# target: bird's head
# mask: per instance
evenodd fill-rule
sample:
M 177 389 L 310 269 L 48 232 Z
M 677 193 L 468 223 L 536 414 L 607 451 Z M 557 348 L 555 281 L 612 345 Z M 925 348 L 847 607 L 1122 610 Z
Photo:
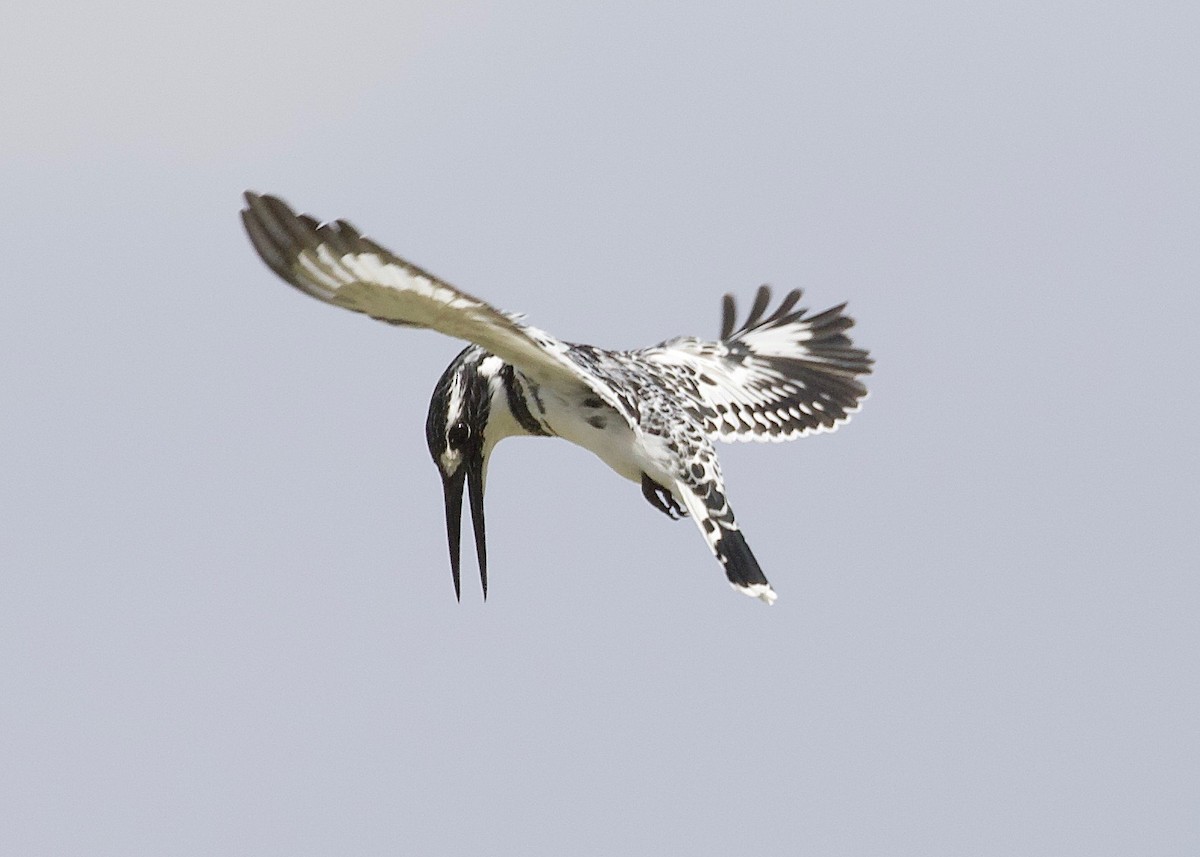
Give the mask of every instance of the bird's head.
M 487 592 L 486 544 L 483 500 L 488 457 L 497 438 L 489 438 L 488 433 L 493 383 L 500 360 L 476 346 L 470 346 L 458 355 L 441 376 L 431 399 L 426 428 L 428 447 L 443 481 L 448 541 L 456 598 L 460 598 L 460 544 L 462 500 L 465 486 L 469 496 L 476 548 L 485 600 Z

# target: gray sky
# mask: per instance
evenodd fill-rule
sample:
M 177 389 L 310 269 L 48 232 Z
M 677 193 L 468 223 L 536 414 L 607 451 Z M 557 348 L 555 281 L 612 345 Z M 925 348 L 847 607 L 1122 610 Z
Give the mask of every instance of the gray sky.
M 1200 12 L 1195 3 L 857 2 L 833 4 L 213 3 L 181 9 L 151 2 L 17 10 L 0 31 L 0 232 L 7 267 L 0 325 L 0 854 L 327 854 L 1188 855 L 1200 852 L 1200 623 L 1195 319 L 1200 281 Z M 801 286 L 814 309 L 850 300 L 858 339 L 879 360 L 865 409 L 841 431 L 789 444 L 722 448 L 731 501 L 781 601 L 772 609 L 731 592 L 691 523 L 671 524 L 590 454 L 558 441 L 517 440 L 500 446 L 488 478 L 492 598 L 482 606 L 473 575 L 456 605 L 447 564 L 438 478 L 422 439 L 427 396 L 459 344 L 432 334 L 397 330 L 309 301 L 273 278 L 249 249 L 236 216 L 245 187 L 275 193 L 323 218 L 344 216 L 409 259 L 565 338 L 623 348 L 718 330 L 720 294 Z

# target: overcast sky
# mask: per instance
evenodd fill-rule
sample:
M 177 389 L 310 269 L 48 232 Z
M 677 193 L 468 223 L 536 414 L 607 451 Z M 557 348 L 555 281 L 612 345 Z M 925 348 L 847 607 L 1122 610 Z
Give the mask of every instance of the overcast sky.
M 1196 320 L 1200 312 L 1200 6 L 1190 2 L 501 3 L 213 2 L 184 7 L 159 3 L 23 4 L 0 28 L 0 237 L 6 264 L 0 348 L 0 853 L 103 855 L 1104 855 L 1200 853 L 1200 516 Z M 801 287 L 814 310 L 849 300 L 857 340 L 878 359 L 865 409 L 838 432 L 788 444 L 721 448 L 731 502 L 780 599 L 772 609 L 731 591 L 691 522 L 671 523 L 590 454 L 560 441 L 517 439 L 499 446 L 489 475 L 490 599 L 482 605 L 468 549 L 463 603 L 452 597 L 438 476 L 423 443 L 428 395 L 459 344 L 431 333 L 397 330 L 307 299 L 272 276 L 248 247 L 237 216 L 244 188 L 275 193 L 321 218 L 343 217 L 414 262 L 564 338 L 620 348 L 718 331 L 721 294 Z

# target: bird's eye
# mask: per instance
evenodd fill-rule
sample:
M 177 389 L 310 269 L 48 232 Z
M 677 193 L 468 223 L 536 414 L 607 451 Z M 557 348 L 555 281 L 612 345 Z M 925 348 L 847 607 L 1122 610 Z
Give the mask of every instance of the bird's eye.
M 450 447 L 455 448 L 460 448 L 464 446 L 470 438 L 470 428 L 463 422 L 458 420 L 449 430 L 447 434 L 447 441 Z

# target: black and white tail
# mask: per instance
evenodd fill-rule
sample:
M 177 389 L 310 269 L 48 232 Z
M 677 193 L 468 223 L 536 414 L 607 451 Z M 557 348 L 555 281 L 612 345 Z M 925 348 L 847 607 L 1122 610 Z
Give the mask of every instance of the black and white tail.
M 711 550 L 721 564 L 732 587 L 742 593 L 759 599 L 770 606 L 778 597 L 769 583 L 740 530 L 723 492 L 714 482 L 691 484 L 681 481 L 676 484 L 690 514 L 697 524 Z
M 741 529 L 720 530 L 718 539 L 713 547 L 714 553 L 722 564 L 731 586 L 748 595 L 758 598 L 769 605 L 774 603 L 777 596 L 766 578 L 740 530 Z

